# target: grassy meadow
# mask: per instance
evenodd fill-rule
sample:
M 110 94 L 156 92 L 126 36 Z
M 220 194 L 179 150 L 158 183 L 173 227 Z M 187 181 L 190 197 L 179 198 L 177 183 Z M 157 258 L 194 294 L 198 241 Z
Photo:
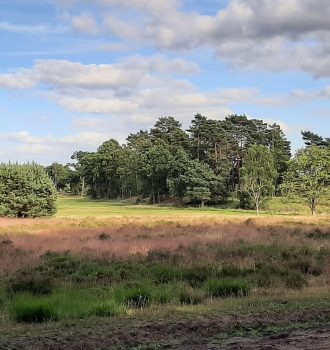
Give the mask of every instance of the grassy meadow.
M 313 218 L 301 203 L 287 203 L 275 198 L 258 218 L 253 211 L 215 208 L 183 208 L 136 205 L 126 202 L 94 201 L 84 198 L 59 197 L 57 216 L 51 219 L 0 219 L 0 325 L 5 341 L 12 341 L 18 332 L 29 332 L 31 341 L 41 333 L 46 335 L 53 326 L 61 333 L 69 325 L 81 329 L 107 324 L 125 329 L 143 322 L 167 321 L 174 324 L 178 322 L 189 323 L 192 318 L 232 318 L 251 319 L 267 314 L 268 318 L 262 327 L 266 328 L 272 325 L 282 329 L 295 322 L 297 327 L 309 325 L 329 323 L 330 297 L 330 220 L 329 209 L 326 202 L 320 207 L 320 214 Z M 230 331 L 236 333 L 235 326 Z

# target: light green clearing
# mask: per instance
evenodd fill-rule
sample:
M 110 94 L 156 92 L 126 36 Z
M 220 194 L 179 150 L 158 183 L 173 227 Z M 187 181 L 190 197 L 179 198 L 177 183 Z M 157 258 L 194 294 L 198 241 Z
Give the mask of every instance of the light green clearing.
M 230 209 L 221 207 L 215 208 L 211 207 L 197 208 L 190 207 L 188 208 L 178 208 L 173 206 L 145 205 L 140 204 L 138 205 L 132 204 L 126 201 L 116 201 L 94 200 L 87 198 L 59 196 L 58 201 L 58 210 L 56 216 L 57 218 L 70 217 L 100 217 L 131 216 L 160 216 L 158 217 L 179 216 L 228 215 L 238 215 L 247 216 L 255 215 L 255 211 L 251 210 Z M 262 216 L 273 215 L 310 215 L 309 208 L 303 203 L 295 201 L 290 201 L 279 198 L 274 198 L 268 203 L 266 211 L 261 212 Z M 330 214 L 330 207 L 328 201 L 323 201 L 318 208 L 318 214 Z

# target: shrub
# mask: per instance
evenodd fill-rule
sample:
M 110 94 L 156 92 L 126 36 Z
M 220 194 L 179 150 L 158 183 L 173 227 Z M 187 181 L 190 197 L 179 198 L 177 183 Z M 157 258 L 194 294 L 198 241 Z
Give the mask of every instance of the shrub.
M 308 284 L 305 278 L 302 274 L 303 273 L 295 272 L 291 272 L 286 276 L 285 277 L 285 286 L 291 289 L 301 289 Z
M 25 275 L 17 275 L 16 277 L 8 281 L 7 290 L 8 295 L 12 295 L 19 292 L 29 292 L 35 295 L 51 294 L 53 286 L 51 279 L 49 277 Z
M 182 280 L 187 282 L 192 286 L 201 286 L 208 278 L 212 276 L 214 272 L 212 268 L 207 266 L 195 266 L 191 267 L 187 267 L 182 269 Z
M 220 297 L 224 298 L 232 296 L 238 297 L 247 296 L 250 294 L 251 288 L 250 284 L 246 280 L 232 279 L 208 279 L 205 284 L 205 288 L 208 294 L 212 297 Z
M 27 217 L 52 216 L 56 211 L 56 191 L 52 181 L 46 173 L 43 167 L 33 164 L 17 165 L 19 164 L 0 164 L 0 215 L 6 216 Z
M 45 301 L 40 300 L 36 300 L 29 298 L 24 298 L 26 299 L 21 299 L 13 303 L 12 308 L 14 319 L 18 322 L 35 322 L 37 323 L 49 321 L 54 321 L 58 318 L 52 307 Z

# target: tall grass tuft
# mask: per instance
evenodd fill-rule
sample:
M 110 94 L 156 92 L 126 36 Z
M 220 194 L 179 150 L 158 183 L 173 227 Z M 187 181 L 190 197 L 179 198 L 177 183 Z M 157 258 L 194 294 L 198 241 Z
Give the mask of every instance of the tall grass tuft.
M 49 303 L 48 300 L 35 299 L 27 297 L 27 298 L 16 300 L 12 305 L 12 310 L 14 319 L 18 322 L 31 322 L 38 323 L 50 321 L 56 321 L 58 318 L 57 314 L 54 309 Z
M 148 287 L 122 287 L 124 288 L 117 289 L 115 292 L 115 299 L 130 308 L 136 308 L 141 309 L 146 308 L 150 305 L 152 297 L 150 290 Z
M 205 284 L 205 288 L 208 295 L 212 297 L 219 297 L 224 298 L 232 296 L 238 297 L 242 297 L 250 295 L 251 290 L 251 286 L 247 281 L 239 279 L 208 279 Z

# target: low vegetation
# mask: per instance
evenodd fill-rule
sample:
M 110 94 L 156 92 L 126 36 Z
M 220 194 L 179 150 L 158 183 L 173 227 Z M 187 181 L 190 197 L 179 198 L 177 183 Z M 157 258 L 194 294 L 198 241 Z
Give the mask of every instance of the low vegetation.
M 151 219 L 148 226 L 138 217 L 128 225 L 120 219 L 97 220 L 75 219 L 60 221 L 55 225 L 48 221 L 32 221 L 29 233 L 24 233 L 14 225 L 6 228 L 6 233 L 0 245 L 0 260 L 2 264 L 0 308 L 5 315 L 18 322 L 37 322 L 80 319 L 93 316 L 108 317 L 129 314 L 134 310 L 207 304 L 219 299 L 248 298 L 262 294 L 271 295 L 282 289 L 284 294 L 294 290 L 304 290 L 328 283 L 330 278 L 327 266 L 330 260 L 327 220 L 318 219 L 314 225 L 307 225 L 302 221 L 269 218 L 249 219 L 236 217 L 218 218 L 211 220 L 212 216 L 207 219 L 199 217 L 188 219 L 179 217 L 165 222 L 157 218 Z M 22 258 L 22 265 L 5 269 L 6 261 Z

